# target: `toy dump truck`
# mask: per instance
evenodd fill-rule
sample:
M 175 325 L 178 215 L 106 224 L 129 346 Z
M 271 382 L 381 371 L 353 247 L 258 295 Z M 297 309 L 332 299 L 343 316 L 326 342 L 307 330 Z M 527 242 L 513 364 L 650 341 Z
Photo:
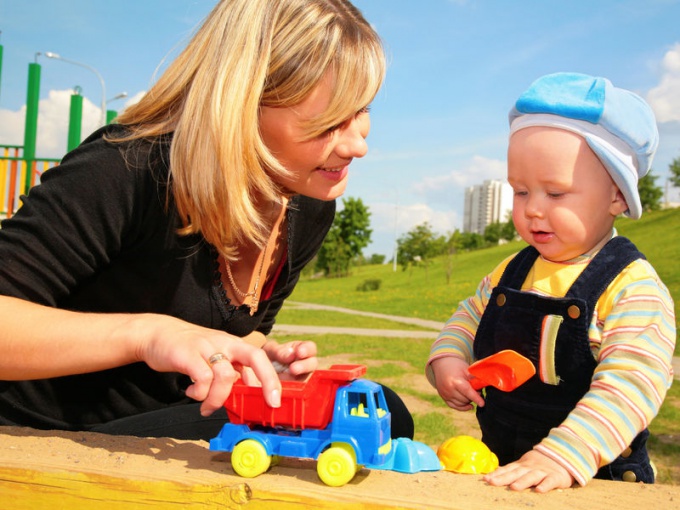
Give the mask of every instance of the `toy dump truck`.
M 248 386 L 238 380 L 224 405 L 230 421 L 210 443 L 210 450 L 232 452 L 231 461 L 234 471 L 242 477 L 255 477 L 268 470 L 274 457 L 297 457 L 317 460 L 317 472 L 320 479 L 329 486 L 341 486 L 350 481 L 363 466 L 373 469 L 388 469 L 411 473 L 419 471 L 441 469 L 441 465 L 433 450 L 423 444 L 404 439 L 391 440 L 391 418 L 381 385 L 360 378 L 367 371 L 364 365 L 334 365 L 329 369 L 316 371 L 305 381 L 282 381 L 282 395 L 280 408 L 271 408 L 266 404 L 261 387 Z

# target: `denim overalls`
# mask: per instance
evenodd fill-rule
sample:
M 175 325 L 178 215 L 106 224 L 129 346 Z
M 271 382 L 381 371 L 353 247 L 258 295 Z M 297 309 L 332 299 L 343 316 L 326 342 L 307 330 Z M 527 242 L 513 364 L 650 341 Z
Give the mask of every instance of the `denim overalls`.
M 598 299 L 615 277 L 634 260 L 644 257 L 630 241 L 623 237 L 613 237 L 593 259 L 573 284 L 564 298 L 545 297 L 519 290 L 538 255 L 537 249 L 526 247 L 507 266 L 484 311 L 474 342 L 474 354 L 478 360 L 505 349 L 515 350 L 531 360 L 538 372 L 530 380 L 512 392 L 504 392 L 492 387 L 486 387 L 485 407 L 477 407 L 477 416 L 483 435 L 483 440 L 498 457 L 501 465 L 517 460 L 549 434 L 550 429 L 561 424 L 588 390 L 597 363 L 590 348 L 588 329 Z M 629 448 L 611 464 L 600 469 L 596 478 L 654 483 L 654 475 L 645 446 L 649 432 L 645 429 L 635 439 Z

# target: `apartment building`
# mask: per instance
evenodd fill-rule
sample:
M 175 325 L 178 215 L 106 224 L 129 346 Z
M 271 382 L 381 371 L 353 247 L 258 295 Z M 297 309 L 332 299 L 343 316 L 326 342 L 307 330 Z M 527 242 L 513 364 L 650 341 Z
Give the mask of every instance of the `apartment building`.
M 474 233 L 483 234 L 487 225 L 496 222 L 506 222 L 512 209 L 513 192 L 508 183 L 498 180 L 485 180 L 482 184 L 469 187 L 465 191 L 463 231 Z

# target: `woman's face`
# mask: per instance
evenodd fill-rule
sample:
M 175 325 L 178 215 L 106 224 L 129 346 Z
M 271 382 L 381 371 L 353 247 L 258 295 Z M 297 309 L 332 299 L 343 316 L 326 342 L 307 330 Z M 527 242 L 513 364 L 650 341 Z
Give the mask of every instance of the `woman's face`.
M 344 193 L 347 183 L 349 166 L 353 159 L 363 157 L 368 151 L 366 140 L 370 127 L 368 109 L 363 109 L 350 118 L 324 133 L 310 140 L 304 140 L 304 123 L 324 112 L 329 103 L 331 91 L 328 76 L 311 92 L 307 98 L 296 106 L 283 108 L 261 107 L 259 125 L 262 138 L 269 150 L 289 172 L 289 176 L 282 178 L 276 177 L 277 183 L 293 193 L 323 200 L 334 200 Z

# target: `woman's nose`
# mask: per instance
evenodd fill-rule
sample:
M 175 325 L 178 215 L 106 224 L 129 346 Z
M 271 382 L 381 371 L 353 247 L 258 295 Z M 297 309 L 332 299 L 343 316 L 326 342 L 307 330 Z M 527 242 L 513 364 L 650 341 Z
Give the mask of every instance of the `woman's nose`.
M 368 148 L 366 140 L 370 127 L 370 121 L 367 115 L 361 115 L 356 118 L 351 120 L 348 124 L 346 128 L 342 130 L 341 135 L 336 146 L 335 150 L 338 156 L 345 158 L 360 158 L 366 155 Z

